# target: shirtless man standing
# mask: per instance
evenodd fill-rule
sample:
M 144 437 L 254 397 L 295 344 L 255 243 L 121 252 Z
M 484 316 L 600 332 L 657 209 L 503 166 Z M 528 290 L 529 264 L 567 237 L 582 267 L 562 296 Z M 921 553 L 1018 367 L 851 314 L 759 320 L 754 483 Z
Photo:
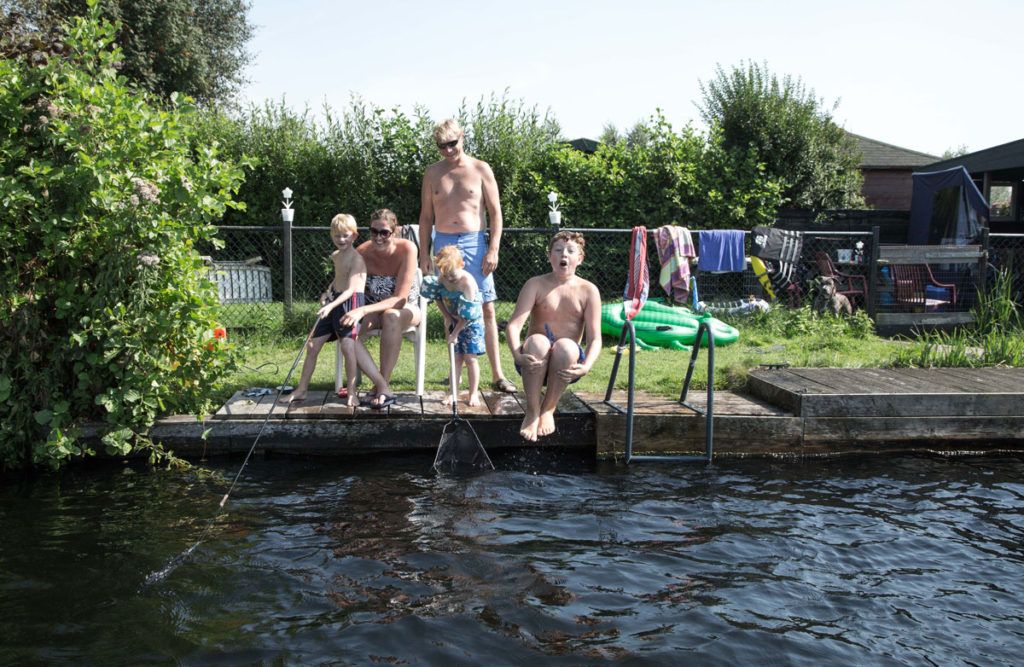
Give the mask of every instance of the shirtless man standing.
M 581 233 L 562 231 L 555 235 L 549 245 L 548 257 L 552 268 L 550 273 L 531 278 L 524 284 L 506 330 L 506 337 L 518 370 L 522 376 L 527 405 L 520 433 L 525 440 L 534 441 L 555 431 L 554 411 L 566 388 L 588 372 L 599 357 L 602 346 L 600 323 L 601 304 L 599 291 L 593 283 L 574 275 L 583 257 L 584 240 Z M 525 342 L 520 346 L 520 333 L 528 316 L 529 326 Z M 586 351 L 580 346 L 585 331 L 587 340 Z
M 485 162 L 464 153 L 464 131 L 454 119 L 447 119 L 434 128 L 434 137 L 443 159 L 429 166 L 425 171 L 421 194 L 421 211 L 419 219 L 420 265 L 424 275 L 431 275 L 430 258 L 431 229 L 434 229 L 434 249 L 456 244 L 465 262 L 465 267 L 476 279 L 483 300 L 484 341 L 492 372 L 492 389 L 514 393 L 517 387 L 503 376 L 499 348 L 499 340 L 494 304 L 496 297 L 493 274 L 497 266 L 503 223 L 497 183 L 490 166 Z

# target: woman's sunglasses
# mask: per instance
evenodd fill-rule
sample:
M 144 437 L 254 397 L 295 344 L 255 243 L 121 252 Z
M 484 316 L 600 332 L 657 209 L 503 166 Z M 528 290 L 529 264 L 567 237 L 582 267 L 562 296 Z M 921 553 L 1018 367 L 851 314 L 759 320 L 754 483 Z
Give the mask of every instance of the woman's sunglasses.
M 393 232 L 389 229 L 379 229 L 370 227 L 369 231 L 372 236 L 378 236 L 385 239 L 391 236 Z

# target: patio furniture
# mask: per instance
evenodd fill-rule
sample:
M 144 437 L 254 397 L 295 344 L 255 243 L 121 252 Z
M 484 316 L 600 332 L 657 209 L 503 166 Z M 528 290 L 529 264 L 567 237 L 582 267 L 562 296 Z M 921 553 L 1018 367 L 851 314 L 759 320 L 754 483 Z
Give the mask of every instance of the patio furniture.
M 911 312 L 932 312 L 943 306 L 956 305 L 957 293 L 955 284 L 943 283 L 936 280 L 927 264 L 896 264 L 891 267 L 894 283 L 894 302 L 898 309 Z

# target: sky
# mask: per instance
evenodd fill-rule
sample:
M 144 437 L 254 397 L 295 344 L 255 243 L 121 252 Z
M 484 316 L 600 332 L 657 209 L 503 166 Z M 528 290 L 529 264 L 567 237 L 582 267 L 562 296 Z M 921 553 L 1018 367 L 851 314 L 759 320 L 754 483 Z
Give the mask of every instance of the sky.
M 774 74 L 799 79 L 846 130 L 872 139 L 937 156 L 962 147 L 974 151 L 1024 138 L 1024 87 L 1018 81 L 1024 46 L 1018 34 L 1024 22 L 1024 0 L 929 1 L 729 0 L 530 0 L 434 3 L 400 0 L 253 0 L 249 16 L 256 33 L 248 48 L 253 56 L 240 97 L 243 104 L 282 100 L 293 109 L 344 111 L 355 96 L 372 105 L 411 114 L 418 104 L 436 121 L 455 115 L 464 101 L 471 108 L 483 99 L 504 94 L 558 120 L 564 138 L 598 138 L 608 124 L 624 132 L 659 111 L 677 130 L 689 123 L 703 129 L 700 117 L 701 83 L 713 80 L 719 67 L 728 72 L 746 62 L 762 63 Z

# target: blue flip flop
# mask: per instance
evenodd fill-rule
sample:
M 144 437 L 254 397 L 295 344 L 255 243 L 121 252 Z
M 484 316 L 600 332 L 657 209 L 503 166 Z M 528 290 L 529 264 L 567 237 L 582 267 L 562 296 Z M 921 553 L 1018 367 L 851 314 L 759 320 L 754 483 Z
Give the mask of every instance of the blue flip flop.
M 385 394 L 381 396 L 385 399 L 381 402 L 376 404 L 371 401 L 369 405 L 370 409 L 378 410 L 382 409 L 396 402 L 396 396 Z

